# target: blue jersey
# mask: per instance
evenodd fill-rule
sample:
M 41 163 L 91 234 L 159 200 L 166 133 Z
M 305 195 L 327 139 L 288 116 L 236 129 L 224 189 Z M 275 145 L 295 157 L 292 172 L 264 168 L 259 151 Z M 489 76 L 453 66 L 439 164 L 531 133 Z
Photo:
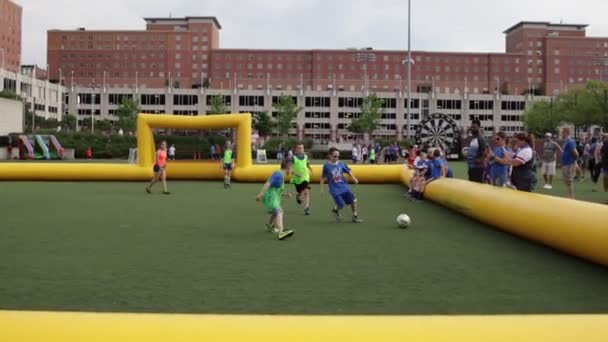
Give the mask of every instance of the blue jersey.
M 349 174 L 351 171 L 348 166 L 341 162 L 334 164 L 329 162 L 324 164 L 322 176 L 327 179 L 328 184 L 330 193 L 335 196 L 351 191 L 347 181 L 343 174 Z
M 449 165 L 446 159 L 442 158 L 438 159 L 447 170 L 446 178 L 454 178 L 453 170 L 452 169 Z
M 574 151 L 576 151 L 576 143 L 572 138 L 568 138 L 565 143 L 563 149 L 562 157 L 561 158 L 561 162 L 563 166 L 568 166 L 573 165 L 575 164 L 577 159 L 574 154 Z
M 504 175 L 508 175 L 509 167 L 508 165 L 504 165 L 499 163 L 495 160 L 491 165 L 491 170 L 490 172 L 492 177 L 495 178 Z M 507 151 L 511 152 L 511 151 L 508 147 L 502 148 L 504 147 L 496 147 L 493 152 L 496 157 L 503 159 L 505 158 L 505 152 Z
M 431 178 L 438 179 L 442 177 L 443 173 L 443 165 L 442 163 L 439 159 L 429 160 L 429 169 L 431 174 Z

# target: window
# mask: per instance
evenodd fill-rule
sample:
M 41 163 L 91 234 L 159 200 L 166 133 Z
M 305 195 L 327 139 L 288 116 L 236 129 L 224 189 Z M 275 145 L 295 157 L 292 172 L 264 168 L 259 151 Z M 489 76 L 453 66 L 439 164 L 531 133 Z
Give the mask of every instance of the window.
M 411 99 L 411 109 L 416 109 L 420 108 L 420 99 L 416 99 L 418 98 L 414 99 Z M 408 102 L 406 98 L 404 105 L 407 109 L 408 104 L 406 103 Z
M 506 122 L 504 121 L 511 122 L 521 122 L 521 116 L 517 115 L 501 115 L 501 121 Z
M 272 97 L 272 102 L 273 106 L 279 103 L 279 98 L 281 97 L 275 96 Z M 293 103 L 297 104 L 297 97 L 292 97 L 292 99 Z
M 520 111 L 524 111 L 526 108 L 526 103 L 522 101 L 502 101 L 501 105 L 501 109 L 503 110 Z
M 381 118 L 381 119 L 388 120 L 395 120 L 396 118 L 396 113 L 382 113 Z
M 330 113 L 328 112 L 305 112 L 305 118 L 320 119 L 329 119 L 330 117 Z
M 338 107 L 343 108 L 345 107 L 350 108 L 358 108 L 361 106 L 362 102 L 362 98 L 344 98 L 340 97 L 338 103 Z
M 382 102 L 383 100 L 382 107 L 383 108 L 395 108 L 397 107 L 397 103 L 395 98 L 381 98 Z
M 494 102 L 492 101 L 477 100 L 473 100 L 469 102 L 469 109 L 474 110 L 493 110 L 494 108 Z
M 264 106 L 264 96 L 239 96 L 239 106 Z
M 142 94 L 141 97 L 141 105 L 165 105 L 165 95 L 163 94 Z
M 173 98 L 173 103 L 174 105 L 183 106 L 188 106 L 197 105 L 198 103 L 198 96 L 196 95 L 174 95 Z
M 330 97 L 306 97 L 305 100 L 305 106 L 308 107 L 330 107 Z
M 450 100 L 440 99 L 438 100 L 437 101 L 437 109 L 454 110 L 458 110 L 462 109 L 462 101 L 460 100 Z
M 224 98 L 224 102 L 225 106 L 231 106 L 232 102 L 232 97 L 229 95 L 225 95 Z M 213 102 L 213 98 L 219 95 L 207 95 L 206 100 L 207 106 Z M 220 94 L 219 96 L 221 96 Z
M 476 120 L 483 121 L 493 121 L 494 117 L 494 115 L 489 114 L 486 114 L 482 115 L 469 115 L 469 120 L 472 121 Z
M 109 101 L 108 101 L 110 105 L 118 105 L 122 104 L 123 101 L 129 99 L 129 100 L 132 99 L 132 95 L 130 94 L 109 94 Z

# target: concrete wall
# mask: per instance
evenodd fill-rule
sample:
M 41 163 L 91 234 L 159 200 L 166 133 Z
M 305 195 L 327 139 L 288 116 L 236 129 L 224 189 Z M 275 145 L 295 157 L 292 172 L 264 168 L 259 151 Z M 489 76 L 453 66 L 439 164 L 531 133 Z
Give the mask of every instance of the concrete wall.
M 10 133 L 18 133 L 22 132 L 23 128 L 23 105 L 21 101 L 0 98 L 0 136 L 4 135 L 8 135 Z

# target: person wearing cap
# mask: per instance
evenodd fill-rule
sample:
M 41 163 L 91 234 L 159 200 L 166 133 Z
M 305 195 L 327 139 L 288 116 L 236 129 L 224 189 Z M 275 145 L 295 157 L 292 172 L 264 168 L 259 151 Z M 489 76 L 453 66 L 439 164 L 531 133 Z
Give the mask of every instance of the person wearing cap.
M 562 151 L 561 147 L 554 141 L 551 133 L 545 133 L 545 141 L 543 146 L 542 165 L 542 171 L 545 183 L 543 188 L 547 190 L 553 189 L 553 180 L 556 173 L 557 153 Z

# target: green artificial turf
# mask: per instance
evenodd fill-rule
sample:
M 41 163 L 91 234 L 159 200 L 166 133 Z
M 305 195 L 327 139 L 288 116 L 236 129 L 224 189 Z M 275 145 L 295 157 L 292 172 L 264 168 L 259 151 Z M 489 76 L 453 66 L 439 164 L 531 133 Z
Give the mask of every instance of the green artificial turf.
M 2 222 L 0 226 L 0 309 L 141 312 L 288 314 L 474 314 L 531 313 L 608 313 L 608 299 L 605 295 L 608 278 L 607 269 L 495 230 L 431 203 L 412 203 L 403 198 L 404 189 L 397 185 L 361 185 L 353 188 L 360 200 L 363 224 L 335 223 L 330 212 L 331 200 L 327 195 L 321 198 L 317 185 L 313 190 L 313 216 L 305 217 L 293 199 L 285 204 L 286 226 L 297 231 L 291 239 L 280 242 L 264 230 L 265 217 L 262 207 L 253 200 L 261 184 L 234 184 L 233 190 L 224 190 L 220 183 L 188 182 L 170 182 L 171 196 L 146 195 L 142 183 L 80 183 L 4 182 L 0 184 Z M 397 215 L 406 212 L 414 222 L 409 230 L 398 229 L 394 222 Z M 602 201 L 606 194 L 589 194 L 589 200 Z M 457 174 L 462 175 L 464 168 L 456 164 Z

